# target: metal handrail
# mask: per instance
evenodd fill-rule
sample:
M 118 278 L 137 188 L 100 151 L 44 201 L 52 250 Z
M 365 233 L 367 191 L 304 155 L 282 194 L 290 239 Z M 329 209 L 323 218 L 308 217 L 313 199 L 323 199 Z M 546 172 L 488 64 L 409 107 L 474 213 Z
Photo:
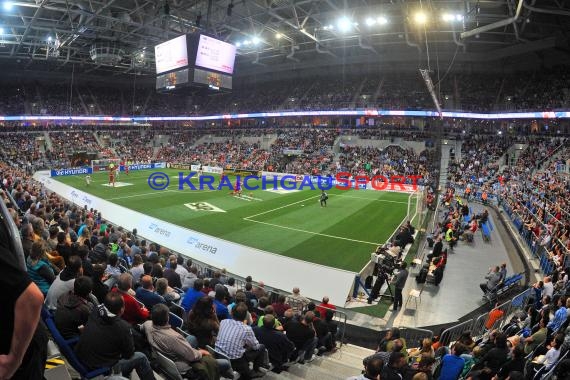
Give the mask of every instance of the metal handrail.
M 454 326 L 452 326 L 443 331 L 441 335 L 439 340 L 443 346 L 448 346 L 452 342 L 457 340 L 463 333 L 463 332 L 470 331 L 473 325 L 474 319 L 470 319 Z
M 13 254 L 17 255 L 18 262 L 22 270 L 26 271 L 27 269 L 25 261 L 25 257 L 19 231 L 7 207 L 4 202 L 0 198 L 0 210 L 1 218 L 5 224 L 8 232 L 10 236 L 10 241 L 11 245 L 14 250 Z
M 344 345 L 344 340 L 346 331 L 347 321 L 348 317 L 346 313 L 340 310 L 327 307 L 323 306 L 319 306 L 320 308 L 333 311 L 333 318 L 338 317 L 342 327 L 342 332 L 340 340 L 340 346 Z M 323 316 L 320 317 L 323 318 Z M 342 318 L 343 320 L 340 319 Z

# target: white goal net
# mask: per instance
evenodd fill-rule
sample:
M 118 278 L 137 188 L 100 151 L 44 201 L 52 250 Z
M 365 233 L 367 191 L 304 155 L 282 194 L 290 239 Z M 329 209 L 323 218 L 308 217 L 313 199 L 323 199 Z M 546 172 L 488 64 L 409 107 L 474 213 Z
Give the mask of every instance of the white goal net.
M 112 164 L 114 168 L 119 168 L 121 163 L 121 159 L 99 159 L 97 160 L 93 160 L 91 161 L 91 165 L 93 172 L 93 173 L 105 171 L 108 171 Z

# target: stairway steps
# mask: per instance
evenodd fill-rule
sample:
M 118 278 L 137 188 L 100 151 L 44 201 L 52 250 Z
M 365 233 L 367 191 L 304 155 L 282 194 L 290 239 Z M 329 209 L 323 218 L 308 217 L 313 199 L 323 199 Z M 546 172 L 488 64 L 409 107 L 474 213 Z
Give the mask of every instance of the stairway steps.
M 333 354 L 328 355 L 333 356 L 340 352 L 341 354 L 344 353 L 353 355 L 357 357 L 364 358 L 373 354 L 374 354 L 375 351 L 368 348 L 356 346 L 352 344 L 344 344 L 341 349 Z
M 351 372 L 343 371 L 343 373 L 337 372 L 330 368 L 325 368 L 315 365 L 315 362 L 314 362 L 303 365 L 294 365 L 289 368 L 289 373 L 304 379 L 307 380 L 320 380 L 324 379 L 337 380 L 343 380 L 350 376 L 358 375 L 361 372 Z

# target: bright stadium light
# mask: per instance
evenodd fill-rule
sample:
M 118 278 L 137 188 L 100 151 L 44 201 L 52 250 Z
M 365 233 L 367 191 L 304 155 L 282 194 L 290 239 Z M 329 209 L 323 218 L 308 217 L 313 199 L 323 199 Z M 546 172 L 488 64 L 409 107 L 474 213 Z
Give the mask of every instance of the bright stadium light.
M 254 45 L 258 45 L 261 41 L 259 37 L 255 36 L 254 38 L 253 36 L 252 42 Z
M 366 19 L 365 22 L 367 26 L 373 26 L 376 22 L 376 20 L 370 17 Z
M 377 18 L 377 23 L 381 25 L 386 25 L 388 23 L 388 19 L 386 17 L 382 16 L 381 16 Z
M 419 11 L 414 16 L 414 21 L 418 24 L 423 24 L 427 23 L 428 17 L 427 19 L 427 15 L 423 12 Z
M 348 17 L 343 17 L 338 20 L 337 25 L 340 31 L 344 33 L 350 31 L 353 25 L 352 21 L 347 18 Z
M 442 20 L 447 22 L 451 22 L 458 21 L 458 22 L 463 21 L 464 17 L 462 14 L 458 14 L 444 13 L 442 16 Z

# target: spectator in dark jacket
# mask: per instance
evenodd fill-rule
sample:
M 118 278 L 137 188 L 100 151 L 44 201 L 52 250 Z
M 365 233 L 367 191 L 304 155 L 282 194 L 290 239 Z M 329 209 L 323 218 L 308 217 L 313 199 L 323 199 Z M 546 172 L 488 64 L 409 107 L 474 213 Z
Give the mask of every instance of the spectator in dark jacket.
M 135 352 L 134 343 L 130 325 L 120 317 L 125 309 L 123 298 L 119 292 L 110 292 L 105 297 L 104 304 L 99 306 L 89 317 L 88 321 L 76 347 L 76 352 L 79 359 L 91 370 L 102 367 L 111 367 L 116 365 L 120 367 L 123 376 L 128 378 L 134 368 L 141 380 L 155 380 L 154 373 L 147 358 L 142 352 Z
M 283 364 L 287 363 L 288 359 L 294 351 L 295 346 L 282 331 L 279 331 L 274 328 L 275 321 L 275 317 L 270 314 L 264 315 L 263 326 L 253 328 L 256 337 L 261 344 L 263 344 L 268 351 L 271 364 L 273 364 L 273 372 L 280 373 L 283 368 Z
M 512 352 L 512 356 L 511 360 L 504 364 L 497 373 L 497 377 L 499 380 L 503 380 L 507 378 L 512 371 L 517 371 L 523 373 L 525 365 L 525 355 L 523 347 L 520 345 L 514 348 Z
M 102 281 L 104 274 L 105 270 L 105 266 L 101 264 L 96 264 L 98 265 L 93 265 L 92 288 L 92 293 L 97 299 L 99 303 L 103 303 L 106 295 L 109 290 L 107 286 Z
M 509 354 L 509 350 L 507 346 L 507 339 L 506 334 L 500 333 L 496 335 L 494 342 L 495 342 L 495 347 L 489 350 L 487 354 L 482 358 L 481 362 L 477 365 L 477 369 L 483 368 L 483 365 L 491 369 L 493 373 L 497 373 L 497 372 L 501 367 L 508 360 Z
M 90 294 L 92 290 L 92 281 L 89 277 L 81 276 L 74 281 L 74 290 L 67 293 L 59 297 L 54 317 L 55 323 L 62 336 L 66 339 L 79 335 L 81 330 L 86 323 L 90 314 L 95 306 L 90 301 Z

